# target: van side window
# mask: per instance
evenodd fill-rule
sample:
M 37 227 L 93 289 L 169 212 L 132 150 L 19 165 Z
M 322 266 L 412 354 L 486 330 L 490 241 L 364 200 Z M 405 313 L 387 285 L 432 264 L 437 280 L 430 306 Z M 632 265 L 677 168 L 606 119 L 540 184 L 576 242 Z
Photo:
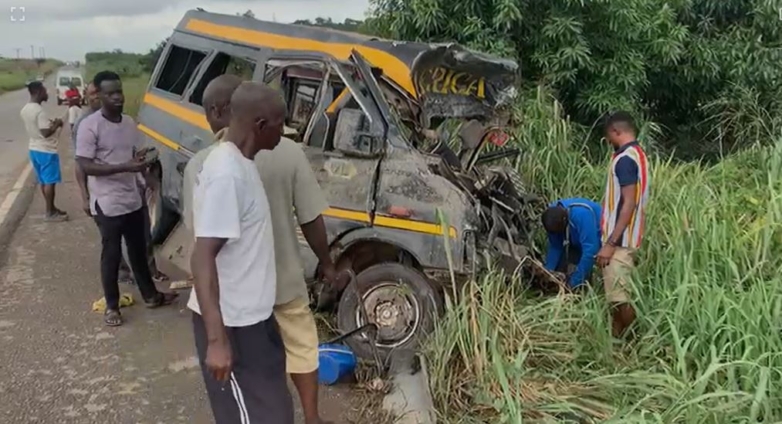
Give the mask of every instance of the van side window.
M 303 133 L 316 106 L 316 94 L 320 84 L 317 82 L 300 79 L 291 81 L 288 101 L 289 113 L 289 125 L 301 133 Z
M 204 73 L 201 79 L 197 84 L 190 98 L 190 102 L 201 106 L 203 101 L 203 93 L 207 85 L 215 78 L 221 75 L 226 74 L 235 75 L 245 81 L 252 80 L 256 64 L 250 60 L 242 57 L 232 56 L 221 52 L 217 54 Z
M 203 52 L 172 45 L 156 83 L 155 87 L 167 92 L 181 96 L 184 92 L 190 79 L 200 63 L 207 55 Z

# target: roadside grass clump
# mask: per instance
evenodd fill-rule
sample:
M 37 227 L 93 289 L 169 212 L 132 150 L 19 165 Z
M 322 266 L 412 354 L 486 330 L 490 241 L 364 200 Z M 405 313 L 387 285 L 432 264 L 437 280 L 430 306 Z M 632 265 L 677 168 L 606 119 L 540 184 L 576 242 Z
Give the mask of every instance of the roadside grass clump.
M 27 82 L 34 79 L 40 74 L 46 76 L 61 66 L 60 62 L 53 60 L 46 60 L 39 63 L 35 61 L 27 59 L 4 59 L 0 58 L 0 94 L 11 91 L 17 90 L 25 87 Z
M 616 344 L 610 336 L 610 322 L 598 271 L 592 289 L 587 294 L 543 297 L 526 289 L 524 282 L 508 283 L 494 270 L 465 286 L 427 345 L 431 388 L 442 423 L 590 422 L 625 423 L 737 423 L 782 421 L 782 174 L 782 141 L 777 134 L 774 141 L 753 140 L 771 147 L 750 147 L 715 164 L 676 163 L 650 153 L 651 189 L 645 238 L 634 277 L 634 301 L 638 316 L 633 337 L 626 344 Z M 601 200 L 609 152 L 607 146 L 597 155 L 585 146 L 586 131 L 564 119 L 561 108 L 544 89 L 526 94 L 516 138 L 525 155 L 517 166 L 527 182 L 548 200 L 575 195 Z M 640 139 L 646 145 L 655 128 L 644 123 Z

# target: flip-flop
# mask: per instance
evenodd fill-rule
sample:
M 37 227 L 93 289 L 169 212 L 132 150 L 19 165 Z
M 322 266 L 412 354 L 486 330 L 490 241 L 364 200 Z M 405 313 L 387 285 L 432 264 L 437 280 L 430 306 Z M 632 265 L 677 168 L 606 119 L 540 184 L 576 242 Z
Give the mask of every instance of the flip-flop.
M 171 282 L 170 285 L 169 289 L 172 290 L 179 290 L 191 288 L 193 285 L 193 280 L 187 279 L 183 280 L 180 280 Z
M 123 322 L 120 312 L 117 310 L 108 309 L 104 314 L 104 322 L 106 326 L 114 327 L 121 326 Z
M 169 277 L 163 274 L 158 274 L 160 275 L 153 276 L 152 278 L 155 283 L 161 283 L 169 281 L 170 279 Z
M 169 305 L 173 303 L 179 295 L 178 293 L 160 293 L 155 299 L 151 301 L 145 302 L 147 308 L 153 309 L 156 308 Z

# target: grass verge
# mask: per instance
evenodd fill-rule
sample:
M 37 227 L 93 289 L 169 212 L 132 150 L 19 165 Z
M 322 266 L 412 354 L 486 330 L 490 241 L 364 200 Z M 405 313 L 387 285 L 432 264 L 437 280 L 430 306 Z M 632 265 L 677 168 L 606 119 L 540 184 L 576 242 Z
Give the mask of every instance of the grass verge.
M 46 60 L 41 63 L 27 59 L 0 59 L 0 94 L 7 92 L 14 91 L 25 87 L 27 82 L 36 79 L 37 75 L 42 75 L 46 76 L 61 66 L 63 64 L 54 60 Z
M 469 285 L 449 312 L 428 345 L 432 391 L 442 423 L 516 422 L 699 423 L 780 422 L 782 418 L 782 280 L 781 190 L 782 140 L 778 138 L 775 148 L 753 148 L 710 166 L 696 163 L 678 164 L 655 157 L 651 159 L 651 189 L 645 237 L 634 278 L 634 302 L 638 312 L 635 339 L 623 345 L 615 345 L 610 336 L 608 312 L 600 286 L 584 296 L 540 297 L 525 290 L 519 282 L 510 284 L 494 272 Z M 584 134 L 563 118 L 560 106 L 542 89 L 525 97 L 524 118 L 517 135 L 525 154 L 519 166 L 523 176 L 549 200 L 577 195 L 601 200 L 607 161 L 595 165 L 585 160 Z

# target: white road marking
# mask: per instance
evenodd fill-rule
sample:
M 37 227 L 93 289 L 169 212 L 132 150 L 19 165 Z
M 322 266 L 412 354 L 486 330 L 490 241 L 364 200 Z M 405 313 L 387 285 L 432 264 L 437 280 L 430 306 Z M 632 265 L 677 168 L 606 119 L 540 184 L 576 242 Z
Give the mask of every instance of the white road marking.
M 8 193 L 0 206 L 0 226 L 2 226 L 8 214 L 32 171 L 32 166 L 28 163 L 9 193 Z

